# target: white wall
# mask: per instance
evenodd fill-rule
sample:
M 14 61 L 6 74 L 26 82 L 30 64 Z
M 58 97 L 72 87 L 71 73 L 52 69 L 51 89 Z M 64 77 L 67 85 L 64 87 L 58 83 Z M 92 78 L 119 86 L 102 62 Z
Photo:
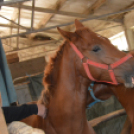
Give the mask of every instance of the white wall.
M 124 32 L 122 32 L 118 34 L 110 38 L 109 38 L 113 45 L 118 46 L 116 47 L 120 50 L 124 50 L 127 51 L 128 50 L 128 46 Z

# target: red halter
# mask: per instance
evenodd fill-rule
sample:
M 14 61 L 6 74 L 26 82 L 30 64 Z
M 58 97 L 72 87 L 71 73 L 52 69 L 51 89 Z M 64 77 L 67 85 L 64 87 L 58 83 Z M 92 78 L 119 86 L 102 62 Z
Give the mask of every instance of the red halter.
M 98 82 L 103 82 L 117 85 L 118 83 L 116 80 L 113 69 L 114 69 L 118 66 L 122 64 L 128 60 L 129 59 L 133 57 L 131 54 L 128 54 L 128 55 L 122 58 L 116 62 L 112 64 L 108 65 L 95 62 L 89 59 L 86 60 L 86 62 L 84 62 L 83 65 L 88 77 L 89 77 L 90 80 Z M 109 71 L 109 74 L 112 80 L 112 82 L 103 81 L 99 81 L 93 78 L 89 70 L 88 65 L 88 64 L 99 68 L 104 69 Z M 77 48 L 73 43 L 70 43 L 70 44 L 74 51 L 75 51 L 82 61 L 83 63 L 83 60 L 85 57 L 83 55 Z

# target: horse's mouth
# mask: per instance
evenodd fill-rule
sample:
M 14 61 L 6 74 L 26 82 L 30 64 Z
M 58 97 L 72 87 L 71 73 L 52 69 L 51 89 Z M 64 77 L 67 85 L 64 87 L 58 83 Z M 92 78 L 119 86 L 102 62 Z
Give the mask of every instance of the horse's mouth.
M 131 82 L 130 83 L 126 83 L 124 84 L 126 88 L 134 88 L 134 77 L 131 77 Z

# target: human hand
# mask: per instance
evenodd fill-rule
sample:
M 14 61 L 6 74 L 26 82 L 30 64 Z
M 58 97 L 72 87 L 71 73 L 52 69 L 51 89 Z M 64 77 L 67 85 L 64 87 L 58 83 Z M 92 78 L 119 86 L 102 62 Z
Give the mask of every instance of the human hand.
M 47 113 L 47 108 L 42 104 L 37 103 L 38 110 L 38 114 L 36 115 L 42 116 L 40 117 L 45 118 Z

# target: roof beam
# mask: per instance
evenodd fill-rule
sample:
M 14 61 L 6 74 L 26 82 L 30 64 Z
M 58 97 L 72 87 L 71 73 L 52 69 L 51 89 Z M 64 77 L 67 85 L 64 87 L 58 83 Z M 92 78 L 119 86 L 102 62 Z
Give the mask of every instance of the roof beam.
M 46 15 L 42 18 L 44 19 L 41 19 L 41 20 L 38 24 L 36 28 L 39 29 L 43 27 L 45 27 L 45 26 L 50 19 L 55 15 L 51 13 Z M 56 12 L 55 13 L 60 9 L 67 0 L 58 0 L 54 6 L 52 7 Z
M 46 14 L 39 22 L 36 26 L 35 29 L 40 29 L 46 26 L 46 25 L 49 21 L 54 15 L 55 14 L 50 13 L 48 14 Z M 54 4 L 54 6 L 52 8 L 57 11 L 59 10 L 66 1 L 67 0 L 59 0 L 55 3 L 57 4 Z M 27 36 L 30 40 L 31 39 L 37 34 L 33 33 L 35 34 L 29 34 L 31 35 Z
M 10 27 L 14 28 L 18 28 L 18 26 L 9 24 L 0 24 L 0 27 L 7 27 L 12 28 Z M 23 28 L 25 27 L 20 27 L 20 29 L 30 29 L 30 27 L 27 27 Z
M 42 43 L 39 43 L 39 42 L 34 45 L 33 45 L 29 47 L 24 48 L 16 50 L 7 51 L 6 53 L 17 52 L 19 51 L 28 49 L 32 47 L 35 47 L 48 44 L 49 43 L 51 44 L 52 43 L 56 43 L 62 40 L 62 39 L 57 40 L 59 41 L 53 40 L 55 41 L 48 41 L 48 43 L 47 42 L 45 43 L 46 42 Z M 123 25 L 116 25 L 114 26 L 109 27 L 102 29 L 101 29 L 97 31 L 94 32 L 99 32 L 110 29 L 111 28 L 113 28 L 118 27 Z M 35 55 L 34 53 L 33 55 Z M 46 51 L 45 50 L 45 52 L 46 52 Z M 31 56 L 32 56 L 32 55 L 31 54 Z M 23 58 L 24 58 L 24 57 L 23 56 Z
M 92 15 L 94 13 L 95 10 L 104 4 L 106 2 L 106 0 L 96 0 L 90 7 L 84 10 L 83 14 L 85 14 L 89 16 L 89 15 L 91 16 L 91 15 L 94 16 Z M 74 25 L 71 25 L 70 29 L 72 30 L 73 29 L 74 30 Z M 106 20 L 106 21 L 109 21 L 109 20 Z M 105 20 L 105 19 L 104 20 Z
M 7 36 L 3 37 L 1 37 L 1 39 L 12 38 L 10 37 L 15 37 L 28 34 L 34 33 L 41 32 L 53 29 L 57 27 L 67 26 L 70 25 L 74 24 L 74 22 L 68 22 L 70 23 L 60 24 L 62 25 L 57 25 L 49 27 L 46 27 L 41 29 L 30 31 L 17 34 Z M 113 15 L 118 14 L 119 14 L 131 11 L 132 10 L 134 10 L 134 6 L 133 8 L 131 8 L 124 10 L 116 12 L 105 14 L 99 16 L 93 17 L 89 17 L 81 20 L 79 21 L 83 22 L 91 20 L 99 19 L 106 18 Z
M 89 15 L 90 14 L 94 13 L 95 11 L 96 10 L 102 6 L 102 5 L 106 3 L 107 0 L 98 0 L 94 2 L 92 6 L 87 9 L 84 13 Z
M 52 52 L 53 51 L 54 53 L 57 49 L 54 48 L 43 52 L 34 53 L 34 54 L 21 57 L 21 59 L 24 58 L 22 59 L 35 56 L 45 56 L 47 54 L 45 53 Z M 57 46 L 58 48 L 58 45 Z
M 5 53 L 20 52 L 18 51 L 29 49 L 35 47 L 47 45 L 53 43 L 53 44 L 58 42 L 60 40 L 49 40 L 51 41 L 47 41 L 39 43 L 40 42 L 34 43 L 36 44 L 31 46 L 18 49 L 9 51 L 5 51 Z
M 30 29 L 28 29 L 24 26 L 20 25 L 12 20 L 11 20 L 7 18 L 2 15 L 0 15 L 0 17 L 5 19 L 16 25 L 17 25 L 24 29 L 28 30 Z
M 86 15 L 82 15 L 84 14 L 70 12 L 60 11 L 55 10 L 47 8 L 35 7 L 34 11 L 37 12 L 48 13 L 57 14 L 70 16 L 75 17 L 84 18 L 88 16 Z M 31 11 L 32 10 L 32 6 L 21 5 L 21 8 L 26 10 L 30 10 Z M 17 8 L 19 6 L 15 5 L 8 5 L 6 6 L 13 7 Z
M 118 19 L 116 18 L 122 19 L 125 13 L 121 13 L 123 14 L 112 15 L 114 16 L 109 17 L 109 19 Z M 123 10 L 134 7 L 134 2 L 131 3 L 131 4 L 126 7 L 121 10 Z
M 32 1 L 30 0 L 11 0 L 13 1 L 8 1 L 0 2 L 0 6 L 6 6 L 18 3 L 26 2 L 27 1 Z
M 64 15 L 73 17 L 78 18 L 88 18 L 89 16 L 89 15 L 88 15 L 81 13 L 67 12 L 63 11 L 59 11 L 47 8 L 45 8 L 35 7 L 34 10 L 36 12 L 48 13 L 55 14 Z M 31 6 L 21 5 L 21 9 L 30 10 L 31 12 L 32 8 Z M 16 8 L 19 6 L 15 5 L 9 5 L 9 7 L 16 7 Z M 94 15 L 90 15 L 91 18 L 92 17 L 98 17 Z M 121 22 L 118 20 L 114 20 L 116 22 Z M 113 20 L 109 20 L 112 21 L 113 21 Z M 109 21 L 108 19 L 107 21 Z

